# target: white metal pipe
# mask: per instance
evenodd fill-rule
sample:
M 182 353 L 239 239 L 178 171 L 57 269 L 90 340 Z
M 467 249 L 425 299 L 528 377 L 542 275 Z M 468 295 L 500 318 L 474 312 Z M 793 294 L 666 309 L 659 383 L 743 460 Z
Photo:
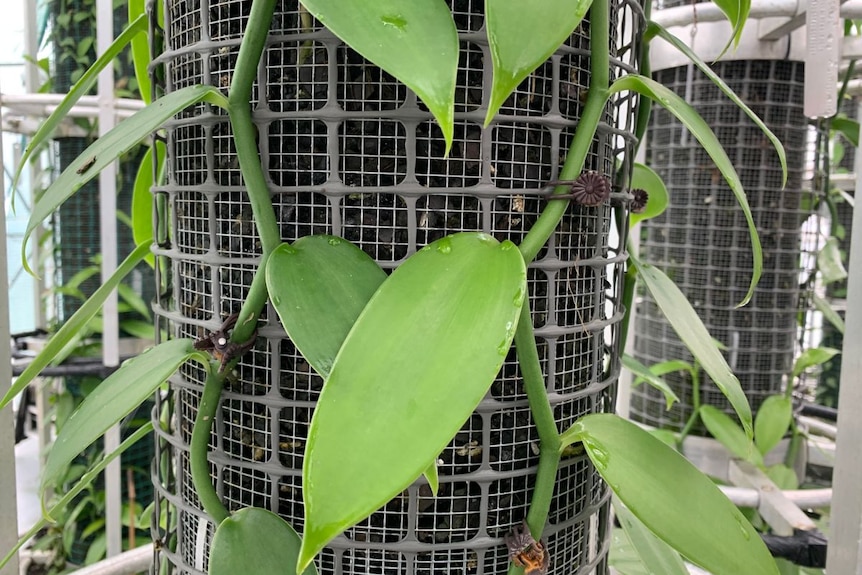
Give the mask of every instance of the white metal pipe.
M 54 111 L 66 96 L 65 94 L 15 94 L 1 93 L 0 98 L 0 104 L 20 113 L 35 115 L 47 115 Z M 81 115 L 91 110 L 94 115 L 98 112 L 99 104 L 99 96 L 83 96 L 78 101 L 75 107 Z M 137 111 L 143 108 L 144 104 L 141 100 L 124 98 L 117 98 L 112 105 L 115 110 Z
M 692 24 L 695 20 L 699 23 L 722 21 L 727 20 L 724 14 L 715 3 L 699 3 L 691 5 L 687 5 L 653 11 L 651 16 L 654 21 L 665 27 L 684 26 Z M 749 19 L 776 18 L 791 18 L 805 11 L 807 3 L 799 0 L 754 0 L 751 4 Z M 854 19 L 862 18 L 862 0 L 848 0 L 841 5 L 840 14 L 841 18 Z
M 154 551 L 152 542 L 150 544 L 128 551 L 93 564 L 73 572 L 74 575 L 131 575 L 142 572 L 148 572 L 153 562 L 153 557 Z
M 829 488 L 822 489 L 812 489 L 783 491 L 783 495 L 802 509 L 815 508 L 825 508 L 831 506 L 833 489 Z M 760 497 L 757 490 L 749 488 L 723 485 L 719 487 L 724 494 L 736 505 L 741 507 L 756 508 L 760 505 Z

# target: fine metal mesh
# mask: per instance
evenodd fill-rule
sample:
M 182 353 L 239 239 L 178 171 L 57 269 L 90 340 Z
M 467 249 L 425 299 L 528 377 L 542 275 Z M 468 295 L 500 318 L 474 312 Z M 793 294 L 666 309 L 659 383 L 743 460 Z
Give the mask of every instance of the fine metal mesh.
M 654 109 L 649 132 L 648 163 L 663 177 L 670 194 L 670 205 L 664 215 L 644 223 L 641 245 L 645 259 L 665 271 L 687 297 L 713 337 L 728 347 L 724 353 L 755 411 L 766 397 L 780 391 L 793 362 L 796 341 L 803 223 L 809 217 L 812 201 L 803 201 L 802 180 L 806 146 L 807 123 L 803 113 L 803 63 L 780 61 L 738 61 L 715 63 L 714 70 L 760 116 L 785 147 L 789 172 L 786 188 L 782 188 L 782 172 L 777 154 L 762 132 L 704 74 L 685 66 L 658 72 L 655 78 L 681 95 L 689 91 L 692 104 L 714 130 L 740 176 L 763 246 L 763 274 L 750 304 L 740 309 L 734 308 L 745 296 L 752 272 L 751 246 L 746 222 L 737 201 L 707 153 L 669 112 Z M 646 365 L 676 359 L 692 361 L 692 357 L 649 295 L 643 293 L 635 321 L 635 356 Z M 692 383 L 688 374 L 676 372 L 663 376 L 682 400 L 666 412 L 663 394 L 644 384 L 632 389 L 631 418 L 653 426 L 680 430 L 692 411 Z M 719 389 L 701 373 L 701 401 L 733 413 Z
M 309 234 L 326 233 L 347 237 L 390 270 L 427 243 L 459 230 L 480 230 L 519 243 L 545 206 L 537 192 L 557 175 L 580 116 L 589 76 L 588 25 L 586 21 L 553 57 L 521 85 L 489 128 L 482 130 L 491 60 L 483 29 L 482 1 L 459 0 L 449 3 L 462 40 L 457 91 L 455 141 L 447 159 L 439 128 L 413 93 L 345 47 L 315 21 L 303 29 L 296 2 L 285 2 L 275 17 L 252 98 L 262 158 L 283 240 L 290 241 Z M 317 557 L 318 570 L 325 574 L 505 574 L 510 559 L 501 538 L 526 516 L 538 461 L 538 442 L 513 349 L 486 397 L 440 456 L 440 491 L 435 498 L 420 481 L 334 541 Z M 200 338 L 241 306 L 261 251 L 224 114 L 201 104 L 183 111 L 168 128 L 168 183 L 154 191 L 168 203 L 168 234 L 155 251 L 166 266 L 158 281 L 169 286 L 155 303 L 160 323 L 175 337 Z M 611 234 L 614 208 L 571 206 L 559 228 L 528 271 L 529 297 L 543 371 L 560 432 L 586 413 L 612 411 L 619 368 L 619 294 L 626 228 Z M 215 484 L 230 510 L 251 504 L 277 512 L 301 533 L 303 526 L 301 467 L 310 419 L 323 382 L 286 337 L 272 309 L 261 317 L 256 346 L 241 359 L 226 385 L 215 422 L 209 457 Z M 161 557 L 177 573 L 204 572 L 212 529 L 197 501 L 189 474 L 188 443 L 205 375 L 197 365 L 186 365 L 172 381 L 172 400 L 159 406 L 172 414 L 170 429 L 158 428 L 160 456 L 175 462 L 154 471 L 161 506 L 176 519 L 175 540 L 167 533 Z M 168 4 L 165 63 L 168 91 L 199 83 L 227 87 L 250 2 L 210 1 Z M 563 459 L 545 535 L 551 555 L 551 574 L 607 573 L 608 490 L 584 455 Z M 616 210 L 621 207 L 633 145 L 635 95 L 619 94 L 610 103 L 585 164 L 613 179 Z M 621 0 L 612 6 L 612 79 L 634 70 L 638 55 L 640 7 Z

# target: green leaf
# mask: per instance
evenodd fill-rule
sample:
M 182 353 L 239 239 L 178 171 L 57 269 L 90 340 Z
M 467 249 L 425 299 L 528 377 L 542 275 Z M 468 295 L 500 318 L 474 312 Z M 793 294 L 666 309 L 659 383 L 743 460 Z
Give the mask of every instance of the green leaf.
M 131 210 L 133 241 L 138 245 L 151 242 L 154 237 L 153 224 L 153 196 L 150 190 L 153 184 L 153 149 L 156 149 L 158 165 L 164 166 L 165 146 L 161 141 L 156 141 L 146 152 L 141 161 L 134 181 Z M 150 267 L 155 267 L 153 254 L 148 254 L 146 260 Z
M 817 267 L 821 274 L 824 283 L 827 284 L 847 279 L 848 275 L 843 263 L 839 243 L 836 237 L 830 237 L 817 255 Z
M 745 104 L 733 90 L 722 80 L 720 76 L 693 51 L 690 47 L 657 23 L 650 21 L 645 32 L 645 40 L 657 35 L 672 45 L 688 57 L 702 73 L 708 77 L 724 94 L 756 124 L 770 141 L 778 154 L 782 170 L 782 187 L 786 184 L 788 173 L 787 167 L 786 152 L 780 140 L 766 125 L 749 106 Z
M 664 394 L 666 401 L 666 408 L 670 409 L 674 402 L 680 401 L 679 398 L 665 381 L 653 373 L 650 369 L 628 354 L 623 354 L 622 361 L 623 366 L 628 369 L 634 374 L 645 381 Z
M 27 239 L 38 226 L 67 199 L 73 195 L 79 188 L 98 175 L 103 168 L 114 161 L 176 114 L 192 104 L 204 101 L 216 106 L 227 108 L 227 100 L 216 88 L 209 86 L 189 86 L 167 95 L 141 110 L 119 124 L 92 144 L 72 162 L 38 199 L 34 205 L 27 226 L 22 244 L 22 257 L 26 271 L 33 273 L 26 259 Z
M 733 29 L 733 35 L 716 60 L 720 59 L 732 44 L 738 48 L 746 20 L 750 11 L 750 6 L 751 0 L 713 0 L 716 5 L 725 14 Z
M 193 358 L 208 365 L 208 355 L 194 350 L 192 339 L 178 339 L 165 342 L 124 363 L 120 368 L 102 382 L 81 404 L 71 416 L 56 439 L 49 453 L 42 476 L 42 488 L 53 484 L 69 463 L 111 427 L 134 410 L 145 400 L 185 362 Z
M 448 5 L 438 0 L 354 0 L 350 2 L 339 0 L 301 0 L 302 5 L 326 27 L 358 53 L 402 82 L 417 94 L 437 120 L 445 138 L 447 155 L 451 146 L 454 130 L 454 101 L 459 45 L 456 29 Z
M 630 253 L 630 258 L 651 295 L 681 340 L 688 348 L 701 366 L 728 399 L 738 415 L 747 435 L 752 436 L 752 418 L 750 406 L 738 380 L 717 348 L 702 321 L 684 295 L 674 283 L 660 270 L 651 265 L 640 262 Z
M 486 126 L 490 123 L 504 102 L 524 79 L 553 54 L 573 32 L 590 8 L 592 0 L 522 0 L 518 2 L 485 1 L 485 23 L 493 67 L 493 80 L 489 104 L 485 119 Z
M 734 167 L 711 128 L 693 108 L 674 92 L 648 77 L 631 74 L 621 77 L 610 86 L 610 94 L 623 91 L 635 91 L 654 100 L 674 115 L 698 140 L 710 156 L 726 180 L 738 201 L 748 224 L 752 247 L 753 271 L 748 292 L 739 306 L 745 305 L 751 298 L 762 272 L 762 250 L 755 223 L 742 184 Z
M 832 118 L 830 126 L 832 130 L 839 132 L 845 136 L 852 144 L 855 148 L 859 146 L 859 138 L 860 126 L 859 122 L 843 116 Z
M 209 575 L 235 575 L 241 573 L 252 573 L 256 575 L 296 575 L 295 567 L 301 543 L 300 537 L 289 524 L 280 517 L 267 510 L 253 507 L 246 507 L 237 511 L 219 524 L 213 537 L 209 561 Z M 312 564 L 304 571 L 302 575 L 317 575 L 316 567 Z
M 763 461 L 759 451 L 755 447 L 754 443 L 743 431 L 741 427 L 726 414 L 713 406 L 709 405 L 702 405 L 699 411 L 701 419 L 709 433 L 735 456 L 762 467 Z
M 665 212 L 669 202 L 669 195 L 665 184 L 659 175 L 652 169 L 642 164 L 635 162 L 633 170 L 631 184 L 632 189 L 640 188 L 646 191 L 648 195 L 648 200 L 644 211 L 640 213 L 631 212 L 630 219 L 632 227 L 641 221 L 654 218 Z
M 796 490 L 799 486 L 798 478 L 794 470 L 782 464 L 776 464 L 766 469 L 766 475 L 782 490 Z
M 482 233 L 460 233 L 440 239 L 421 249 L 395 270 L 372 297 L 345 340 L 322 391 L 309 430 L 303 469 L 305 529 L 298 571 L 304 568 L 332 537 L 372 513 L 418 478 L 457 433 L 489 388 L 511 346 L 526 291 L 526 268 L 517 247 Z
M 69 91 L 57 107 L 45 121 L 41 124 L 25 149 L 14 175 L 11 189 L 16 189 L 22 171 L 31 157 L 51 136 L 59 125 L 67 116 L 72 107 L 94 86 L 98 78 L 99 73 L 112 62 L 115 58 L 136 35 L 147 30 L 148 22 L 144 15 L 131 22 L 128 26 L 82 76 Z M 11 194 L 14 201 L 15 194 Z
M 373 259 L 349 241 L 331 235 L 304 236 L 292 244 L 282 244 L 275 249 L 267 262 L 266 275 L 268 292 L 285 330 L 296 347 L 313 368 L 323 377 L 328 377 L 337 354 L 348 333 L 372 296 L 388 276 Z
M 755 443 L 760 453 L 764 456 L 778 444 L 787 432 L 790 426 L 792 418 L 792 400 L 782 395 L 777 395 L 766 398 L 758 410 L 755 420 Z
M 820 365 L 828 361 L 842 351 L 832 348 L 826 347 L 818 347 L 804 350 L 795 361 L 793 366 L 792 377 L 794 379 L 803 373 L 807 369 L 814 366 Z
M 63 350 L 90 322 L 99 312 L 103 304 L 109 295 L 125 276 L 133 270 L 149 251 L 149 246 L 139 246 L 118 266 L 113 275 L 104 282 L 93 294 L 63 325 L 38 354 L 15 381 L 0 402 L 0 408 L 6 405 L 31 382 L 46 367 L 60 354 Z
M 133 61 L 135 74 L 141 99 L 147 104 L 151 103 L 152 99 L 151 90 L 151 83 L 148 71 L 148 66 L 151 60 L 148 39 L 146 35 L 144 36 L 135 36 L 131 42 L 131 50 Z M 146 13 L 145 0 L 128 0 L 128 16 L 130 23 L 136 21 L 140 16 L 147 20 Z
M 681 455 L 636 425 L 613 414 L 591 414 L 581 418 L 560 436 L 565 445 L 581 440 L 593 464 L 617 496 L 646 527 L 692 562 L 717 575 L 733 575 L 746 574 L 773 575 L 777 573 L 774 562 L 758 534 L 737 508 L 721 492 L 715 484 Z
M 671 360 L 667 361 L 661 362 L 649 366 L 650 373 L 660 377 L 669 373 L 680 371 L 684 371 L 693 374 L 695 369 L 691 363 L 681 360 Z
M 624 505 L 615 497 L 614 502 L 615 514 L 631 543 L 637 552 L 640 559 L 652 574 L 671 575 L 690 575 L 678 552 L 656 536 Z
M 433 495 L 436 497 L 439 489 L 439 477 L 438 472 L 437 463 L 436 459 L 435 459 L 423 474 L 428 482 Z
M 844 334 L 845 330 L 845 325 L 844 321 L 838 312 L 831 306 L 829 302 L 819 296 L 815 293 L 811 293 L 811 300 L 815 308 L 823 314 L 824 318 L 832 324 L 839 333 Z
M 151 314 L 149 305 L 144 300 L 133 288 L 128 285 L 120 283 L 117 287 L 119 298 L 133 310 L 143 317 L 148 319 L 151 318 Z

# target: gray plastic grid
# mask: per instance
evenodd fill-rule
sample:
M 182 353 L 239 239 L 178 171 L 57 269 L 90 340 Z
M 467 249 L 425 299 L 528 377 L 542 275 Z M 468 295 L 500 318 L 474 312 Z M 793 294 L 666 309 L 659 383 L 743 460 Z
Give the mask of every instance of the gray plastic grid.
M 657 79 L 681 95 L 689 88 L 692 104 L 715 131 L 740 176 L 763 244 L 763 274 L 750 305 L 735 309 L 747 291 L 752 269 L 750 242 L 744 217 L 730 190 L 705 151 L 670 113 L 654 109 L 649 132 L 648 163 L 662 176 L 669 189 L 671 202 L 665 215 L 644 223 L 641 245 L 645 259 L 664 270 L 687 296 L 713 337 L 728 347 L 725 354 L 755 412 L 764 398 L 781 390 L 792 365 L 797 340 L 802 246 L 802 223 L 811 215 L 811 201 L 803 202 L 802 182 L 808 126 L 803 113 L 803 63 L 780 61 L 719 62 L 712 67 L 769 126 L 786 148 L 789 173 L 786 189 L 781 188 L 781 168 L 777 155 L 759 129 L 700 72 L 685 66 L 658 72 Z M 646 365 L 676 359 L 693 359 L 648 294 L 643 295 L 635 320 L 635 356 Z M 653 426 L 680 430 L 692 412 L 691 383 L 688 373 L 676 372 L 663 376 L 682 400 L 667 412 L 663 395 L 645 384 L 632 390 L 631 418 Z M 726 399 L 706 375 L 702 374 L 701 401 L 733 413 Z
M 557 172 L 577 123 L 589 78 L 587 22 L 548 62 L 522 84 L 489 129 L 481 129 L 491 59 L 484 41 L 482 1 L 452 1 L 454 19 L 462 35 L 454 146 L 445 160 L 441 132 L 414 94 L 346 48 L 317 23 L 301 29 L 296 3 L 288 1 L 275 17 L 259 77 L 266 87 L 254 90 L 254 115 L 260 131 L 260 149 L 284 241 L 313 233 L 334 233 L 355 242 L 389 270 L 424 245 L 454 231 L 481 230 L 519 243 L 545 204 L 537 193 Z M 440 457 L 440 492 L 435 499 L 420 482 L 332 542 L 316 561 L 321 574 L 406 574 L 505 573 L 509 556 L 501 538 L 526 515 L 539 448 L 513 350 L 488 395 Z M 168 131 L 168 184 L 155 190 L 169 204 L 169 236 L 156 251 L 167 265 L 156 313 L 176 337 L 200 337 L 240 307 L 260 250 L 223 113 L 197 106 L 179 115 Z M 613 209 L 573 207 L 527 274 L 541 361 L 561 430 L 585 413 L 612 410 L 618 369 L 619 280 L 625 246 L 608 242 Z M 271 311 L 262 318 L 257 344 L 239 363 L 223 393 L 211 443 L 210 459 L 217 488 L 231 510 L 251 503 L 278 512 L 301 532 L 303 526 L 301 469 L 308 424 L 323 381 L 292 346 Z M 172 426 L 158 429 L 160 456 L 173 458 L 175 465 L 154 470 L 163 508 L 178 519 L 175 542 L 163 548 L 161 558 L 178 574 L 204 571 L 211 529 L 202 533 L 201 512 L 189 476 L 188 441 L 204 375 L 196 365 L 188 365 L 172 380 Z M 608 491 L 584 455 L 566 458 L 560 468 L 547 537 L 553 574 L 607 573 Z M 196 83 L 226 86 L 249 2 L 231 0 L 188 5 L 169 3 L 164 62 L 169 90 Z M 631 161 L 634 95 L 621 93 L 608 106 L 600 134 L 587 159 L 587 167 L 613 177 L 616 159 Z M 639 50 L 618 35 L 640 26 L 639 6 L 622 1 L 614 3 L 611 30 L 614 40 L 612 78 L 634 69 Z M 614 182 L 614 202 L 623 199 L 624 169 Z

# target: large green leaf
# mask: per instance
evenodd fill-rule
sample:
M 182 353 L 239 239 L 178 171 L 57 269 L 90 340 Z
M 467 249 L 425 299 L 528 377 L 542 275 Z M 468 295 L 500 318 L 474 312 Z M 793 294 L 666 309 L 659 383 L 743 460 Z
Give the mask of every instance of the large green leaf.
M 101 71 L 110 64 L 132 39 L 142 32 L 147 30 L 148 21 L 144 14 L 129 23 L 129 25 L 81 77 L 75 84 L 48 118 L 41 124 L 25 149 L 13 178 L 12 187 L 16 187 L 21 174 L 29 159 L 48 140 L 59 125 L 67 116 L 72 107 L 94 86 Z
M 808 368 L 825 363 L 841 352 L 840 350 L 827 347 L 819 347 L 815 348 L 808 348 L 795 360 L 792 372 L 792 377 L 794 379 L 803 373 Z
M 114 161 L 176 114 L 192 104 L 204 101 L 217 106 L 228 108 L 227 100 L 216 88 L 209 86 L 190 86 L 176 91 L 154 102 L 119 124 L 92 144 L 70 164 L 39 198 L 33 207 L 22 244 L 22 257 L 25 269 L 32 273 L 26 259 L 27 240 L 36 227 L 87 182 L 96 177 L 103 168 Z
M 843 262 L 839 243 L 837 238 L 831 236 L 817 255 L 817 266 L 822 276 L 823 282 L 827 284 L 846 279 L 848 275 Z
M 454 99 L 459 47 L 456 29 L 447 3 L 436 0 L 355 0 L 348 2 L 340 0 L 301 0 L 302 5 L 332 32 L 357 52 L 402 82 L 418 95 L 438 121 L 447 143 L 447 153 L 451 146 L 454 129 Z
M 622 358 L 622 364 L 640 379 L 645 381 L 663 393 L 665 397 L 667 410 L 671 408 L 674 402 L 680 401 L 679 398 L 666 382 L 654 373 L 646 366 L 630 355 L 624 354 Z
M 709 433 L 735 456 L 757 465 L 763 466 L 762 457 L 751 438 L 745 434 L 738 424 L 731 419 L 727 414 L 710 405 L 702 405 L 699 412 L 700 417 Z
M 742 574 L 777 575 L 774 562 L 758 534 L 737 508 L 721 492 L 716 485 L 681 455 L 633 423 L 611 414 L 592 414 L 581 418 L 561 436 L 564 446 L 581 440 L 587 453 L 598 471 L 618 497 L 645 526 L 688 559 L 716 575 L 737 575 Z
M 283 244 L 274 250 L 267 262 L 266 273 L 268 293 L 287 333 L 296 347 L 313 368 L 324 378 L 328 377 L 337 353 L 359 315 L 387 275 L 371 257 L 350 242 L 333 236 L 318 235 L 300 238 L 292 244 Z
M 702 367 L 728 399 L 738 415 L 747 435 L 751 437 L 753 433 L 751 408 L 739 382 L 709 334 L 702 321 L 684 295 L 674 283 L 660 270 L 651 265 L 639 261 L 630 253 L 631 261 L 636 265 L 639 275 L 658 306 L 662 311 L 681 340 L 685 344 Z
M 610 93 L 625 91 L 635 91 L 654 100 L 674 115 L 695 137 L 702 145 L 724 177 L 739 203 L 747 222 L 752 245 L 753 270 L 749 289 L 740 306 L 748 303 L 760 278 L 762 270 L 762 248 L 749 205 L 740 179 L 732 163 L 711 128 L 695 110 L 679 96 L 666 87 L 647 77 L 632 74 L 624 76 L 613 83 L 610 89 Z
M 834 131 L 842 133 L 853 145 L 855 147 L 859 147 L 859 141 L 860 125 L 858 121 L 843 116 L 839 116 L 832 119 L 829 127 Z
M 9 389 L 0 402 L 0 408 L 6 405 L 31 382 L 46 367 L 50 364 L 63 352 L 64 348 L 79 335 L 99 312 L 106 299 L 123 279 L 127 275 L 140 263 L 149 252 L 149 243 L 146 245 L 138 246 L 117 268 L 113 274 L 78 309 L 60 328 L 48 341 L 40 353 L 30 363 Z
M 202 352 L 194 350 L 192 339 L 178 339 L 162 343 L 125 363 L 90 393 L 70 417 L 56 439 L 49 454 L 42 476 L 42 488 L 52 485 L 70 462 L 111 427 L 133 411 L 176 371 L 181 364 L 190 359 L 195 359 L 208 366 L 208 356 Z
M 295 567 L 301 543 L 301 539 L 294 529 L 280 517 L 267 510 L 253 507 L 247 507 L 237 511 L 219 524 L 213 537 L 209 560 L 209 575 L 236 575 L 242 573 L 258 575 L 296 575 Z M 316 567 L 312 564 L 304 571 L 302 575 L 317 575 Z
M 510 348 L 526 291 L 526 269 L 518 248 L 508 241 L 501 243 L 483 233 L 461 233 L 441 239 L 421 249 L 393 272 L 371 299 L 345 340 L 323 389 L 310 426 L 303 470 L 305 529 L 298 571 L 305 567 L 328 541 L 390 500 L 421 475 L 462 426 L 490 386 Z
M 552 54 L 572 33 L 589 10 L 592 0 L 523 0 L 516 2 L 485 0 L 485 24 L 493 66 L 493 80 L 485 125 L 489 124 L 503 103 L 522 81 Z
M 615 498 L 614 505 L 615 514 L 629 540 L 637 552 L 639 559 L 647 568 L 649 574 L 672 575 L 690 575 L 680 555 L 666 543 L 657 537 L 624 505 Z
M 134 182 L 131 209 L 132 230 L 134 242 L 138 245 L 151 242 L 154 237 L 153 224 L 153 196 L 150 190 L 153 184 L 153 150 L 156 149 L 157 165 L 164 166 L 165 146 L 161 141 L 156 141 L 146 152 L 140 163 Z M 154 268 L 154 258 L 153 254 L 148 254 L 145 260 Z
M 645 208 L 643 212 L 637 213 L 632 212 L 630 216 L 631 225 L 633 226 L 643 220 L 654 218 L 665 212 L 669 202 L 669 195 L 665 184 L 661 178 L 654 170 L 640 163 L 635 163 L 632 173 L 631 188 L 639 188 L 645 190 L 648 195 L 648 200 Z
M 784 395 L 774 395 L 766 398 L 759 408 L 754 423 L 755 434 L 754 439 L 759 452 L 764 456 L 778 444 L 787 432 L 792 420 L 792 400 Z

